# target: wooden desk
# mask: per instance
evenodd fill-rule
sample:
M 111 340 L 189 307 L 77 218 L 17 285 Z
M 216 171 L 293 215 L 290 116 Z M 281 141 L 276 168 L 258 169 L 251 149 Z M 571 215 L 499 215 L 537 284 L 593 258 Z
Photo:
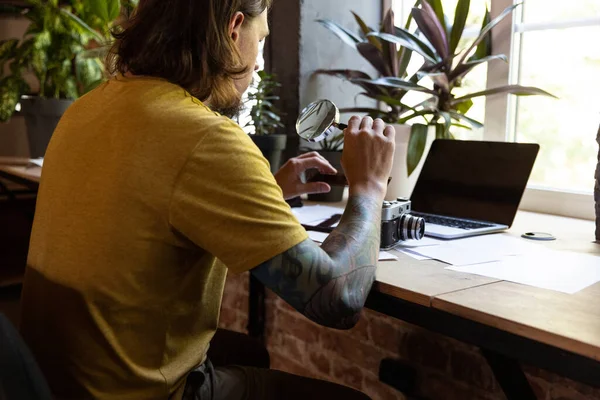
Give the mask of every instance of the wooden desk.
M 26 186 L 31 189 L 37 190 L 41 177 L 42 168 L 35 166 L 29 164 L 27 159 L 16 159 L 0 158 L 0 177 L 4 178 L 13 182 Z
M 594 386 L 600 386 L 600 282 L 574 295 L 566 294 L 508 282 L 489 279 L 468 274 L 449 274 L 442 263 L 434 261 L 415 261 L 404 256 L 397 262 L 380 262 L 377 280 L 366 306 L 380 312 L 480 347 L 508 399 L 536 399 L 520 366 L 521 361 Z M 600 254 L 600 244 L 593 243 L 594 222 L 524 212 L 520 212 L 511 230 L 504 234 L 518 236 L 525 232 L 538 231 L 553 233 L 559 240 L 542 243 L 549 248 L 594 254 Z

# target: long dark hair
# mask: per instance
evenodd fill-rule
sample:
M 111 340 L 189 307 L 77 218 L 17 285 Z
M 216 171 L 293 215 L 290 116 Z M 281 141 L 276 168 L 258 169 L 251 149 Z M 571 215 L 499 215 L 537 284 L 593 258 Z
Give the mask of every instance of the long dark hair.
M 107 58 L 108 71 L 112 74 L 128 72 L 137 75 L 160 77 L 180 86 L 202 101 L 209 99 L 214 109 L 226 109 L 235 106 L 239 101 L 239 95 L 233 83 L 233 79 L 249 71 L 253 66 L 243 65 L 239 51 L 229 35 L 229 23 L 236 12 L 241 12 L 248 18 L 255 18 L 271 6 L 272 0 L 140 0 L 138 8 L 130 19 L 124 23 L 119 31 L 114 33 L 115 41 Z

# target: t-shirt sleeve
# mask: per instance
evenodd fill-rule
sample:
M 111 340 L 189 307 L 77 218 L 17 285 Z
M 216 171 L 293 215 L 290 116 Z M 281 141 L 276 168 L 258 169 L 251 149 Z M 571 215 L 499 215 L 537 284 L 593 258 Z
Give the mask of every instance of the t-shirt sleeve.
M 190 155 L 179 175 L 173 191 L 170 207 L 170 225 L 190 240 L 219 259 L 233 272 L 240 273 L 253 268 L 307 239 L 308 235 L 293 214 L 271 172 L 268 163 L 259 150 L 241 128 L 226 119 L 218 130 L 207 134 Z

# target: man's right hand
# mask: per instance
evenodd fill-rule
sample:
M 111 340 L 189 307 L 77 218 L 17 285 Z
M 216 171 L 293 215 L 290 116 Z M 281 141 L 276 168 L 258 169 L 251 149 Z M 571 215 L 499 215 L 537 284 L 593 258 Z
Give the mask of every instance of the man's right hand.
M 395 148 L 395 130 L 392 126 L 388 126 L 380 119 L 374 120 L 370 117 L 352 117 L 348 123 L 348 127 L 344 132 L 344 147 L 342 159 L 342 163 L 349 186 L 349 195 L 377 195 L 382 200 L 385 195 L 388 178 L 391 172 L 393 156 Z

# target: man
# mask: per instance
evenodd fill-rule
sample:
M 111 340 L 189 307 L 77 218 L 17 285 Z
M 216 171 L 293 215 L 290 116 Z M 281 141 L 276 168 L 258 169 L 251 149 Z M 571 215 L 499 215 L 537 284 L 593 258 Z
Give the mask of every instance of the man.
M 309 188 L 300 182 L 299 173 L 313 166 L 328 174 L 336 171 L 316 154 L 291 160 L 274 178 L 265 159 L 239 126 L 212 110 L 228 114 L 236 110 L 250 81 L 260 42 L 268 35 L 267 13 L 271 0 L 141 0 L 138 12 L 117 36 L 110 60 L 115 77 L 73 104 L 61 120 L 47 151 L 33 229 L 23 296 L 22 332 L 58 399 L 225 399 L 366 398 L 362 394 L 340 386 L 278 372 L 238 367 L 213 368 L 205 354 L 216 328 L 227 269 L 237 274 L 248 270 L 302 314 L 321 325 L 341 329 L 351 328 L 357 321 L 374 278 L 378 254 L 381 208 L 394 149 L 394 130 L 379 120 L 352 118 L 348 125 L 342 162 L 349 184 L 349 203 L 339 226 L 320 247 L 311 241 L 283 199 L 309 191 L 327 190 L 325 183 Z

